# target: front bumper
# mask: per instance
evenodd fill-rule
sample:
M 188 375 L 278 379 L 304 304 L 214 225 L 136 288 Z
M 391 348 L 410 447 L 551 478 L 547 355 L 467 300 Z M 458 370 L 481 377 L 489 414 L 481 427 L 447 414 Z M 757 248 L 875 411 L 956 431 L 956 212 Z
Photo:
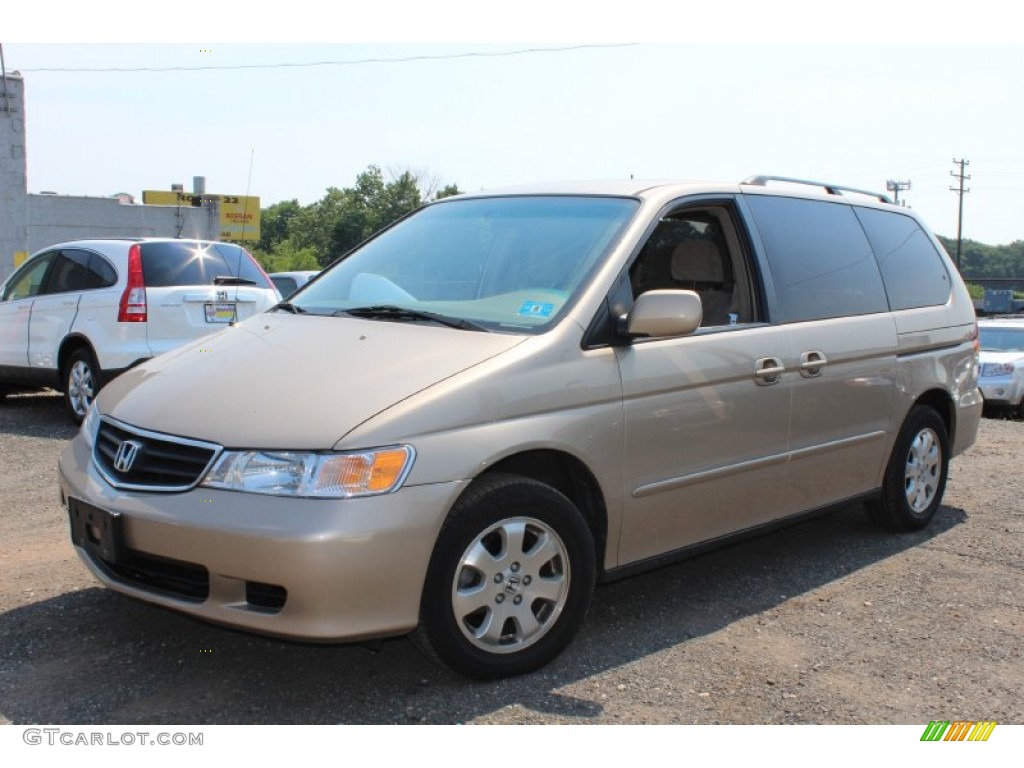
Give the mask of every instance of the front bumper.
M 66 508 L 70 498 L 119 516 L 124 561 L 107 562 L 94 547 L 75 546 L 80 557 L 100 581 L 113 590 L 209 621 L 258 633 L 310 641 L 349 641 L 406 634 L 417 626 L 423 584 L 432 549 L 447 512 L 466 484 L 457 482 L 407 487 L 389 495 L 343 500 L 295 499 L 198 488 L 182 493 L 118 492 L 101 478 L 92 463 L 88 444 L 79 434 L 59 456 L 60 497 Z M 139 577 L 138 563 L 168 568 L 179 576 L 187 572 L 191 587 L 176 588 L 174 579 L 155 582 Z
M 979 379 L 979 387 L 987 404 L 998 407 L 1019 407 L 1024 397 L 1024 377 L 1002 376 L 983 377 Z

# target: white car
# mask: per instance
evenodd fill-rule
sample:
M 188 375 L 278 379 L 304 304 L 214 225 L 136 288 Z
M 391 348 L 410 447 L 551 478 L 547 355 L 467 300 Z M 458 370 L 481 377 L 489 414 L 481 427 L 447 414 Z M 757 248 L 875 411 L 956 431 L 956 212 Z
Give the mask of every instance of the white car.
M 310 271 L 292 271 L 271 273 L 269 276 L 282 297 L 286 299 L 311 280 L 321 272 L 314 270 Z
M 1024 418 L 1024 320 L 1009 319 L 978 320 L 980 347 L 980 370 L 979 387 L 984 397 L 986 406 L 1001 410 L 1013 409 Z
M 34 254 L 0 286 L 0 400 L 11 391 L 49 387 L 63 392 L 72 418 L 79 423 L 99 389 L 113 377 L 142 362 L 182 344 L 272 307 L 280 300 L 268 276 L 246 250 L 230 243 L 154 238 L 81 240 L 53 245 Z

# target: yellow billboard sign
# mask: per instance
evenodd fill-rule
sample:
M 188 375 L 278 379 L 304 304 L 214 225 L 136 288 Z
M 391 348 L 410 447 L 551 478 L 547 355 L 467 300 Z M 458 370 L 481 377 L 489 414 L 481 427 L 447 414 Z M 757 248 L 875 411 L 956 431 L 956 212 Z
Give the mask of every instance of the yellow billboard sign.
M 198 195 L 182 192 L 158 190 L 143 190 L 143 203 L 153 205 L 168 205 L 196 207 L 208 202 L 217 201 L 219 205 L 220 238 L 224 240 L 241 241 L 255 241 L 260 239 L 260 198 L 256 196 L 238 196 L 207 194 Z

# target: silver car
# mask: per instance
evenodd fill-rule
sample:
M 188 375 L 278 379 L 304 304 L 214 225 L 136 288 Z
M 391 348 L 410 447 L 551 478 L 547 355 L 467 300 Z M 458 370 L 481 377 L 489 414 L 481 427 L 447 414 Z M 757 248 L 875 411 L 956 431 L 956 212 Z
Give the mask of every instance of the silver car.
M 986 405 L 995 410 L 1011 410 L 1024 419 L 1024 319 L 984 319 L 978 321 L 980 340 L 980 374 L 979 385 Z
M 212 622 L 280 637 L 329 642 L 411 635 L 430 657 L 467 676 L 490 678 L 535 671 L 562 651 L 582 624 L 594 586 L 840 504 L 864 500 L 873 519 L 892 530 L 915 530 L 927 525 L 939 509 L 950 459 L 974 442 L 983 401 L 977 387 L 977 333 L 971 301 L 950 259 L 911 211 L 857 190 L 758 176 L 740 184 L 614 182 L 519 189 L 446 198 L 403 218 L 326 271 L 290 302 L 128 371 L 102 390 L 79 434 L 60 457 L 60 486 L 77 552 L 99 580 L 114 590 Z

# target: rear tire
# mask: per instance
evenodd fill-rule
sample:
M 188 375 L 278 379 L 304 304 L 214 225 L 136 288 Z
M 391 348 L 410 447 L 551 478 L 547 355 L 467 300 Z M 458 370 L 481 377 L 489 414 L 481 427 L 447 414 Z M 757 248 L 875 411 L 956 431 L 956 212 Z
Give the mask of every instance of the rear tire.
M 429 565 L 421 605 L 420 626 L 412 639 L 429 658 L 468 678 L 493 679 L 532 672 L 550 662 L 567 646 L 577 632 L 588 609 L 595 582 L 596 558 L 592 533 L 579 511 L 563 494 L 542 483 L 521 476 L 497 474 L 481 477 L 458 499 L 440 533 Z
M 65 365 L 62 376 L 65 405 L 74 422 L 80 424 L 101 386 L 101 373 L 94 356 L 88 348 L 80 347 L 70 355 Z
M 910 411 L 898 436 L 884 476 L 880 497 L 868 503 L 868 512 L 873 521 L 882 527 L 897 531 L 910 531 L 923 529 L 930 523 L 940 506 L 948 474 L 949 458 L 948 436 L 945 423 L 933 408 L 919 404 Z

